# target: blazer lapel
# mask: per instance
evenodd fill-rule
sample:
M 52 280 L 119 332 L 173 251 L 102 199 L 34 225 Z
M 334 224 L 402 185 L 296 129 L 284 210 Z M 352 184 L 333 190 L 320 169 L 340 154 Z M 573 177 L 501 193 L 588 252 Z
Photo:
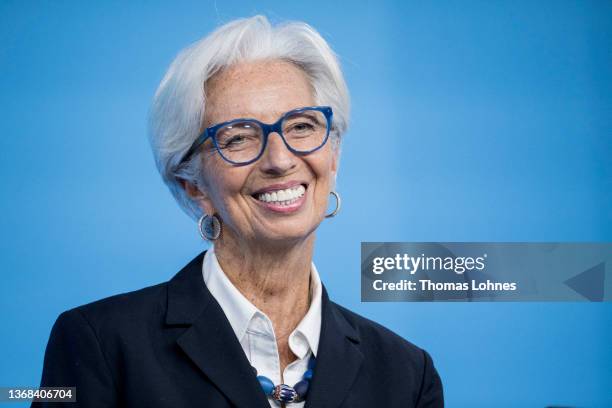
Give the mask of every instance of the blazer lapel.
M 176 341 L 187 355 L 224 394 L 238 407 L 264 407 L 269 408 L 269 404 L 235 335 L 224 313 L 203 282 L 202 271 L 203 252 L 186 266 L 168 283 L 168 308 L 165 322 L 169 325 L 186 325 L 190 326 Z
M 346 320 L 336 305 L 330 301 L 325 288 L 323 286 L 322 307 L 322 317 L 321 332 L 314 374 L 306 402 L 305 408 L 337 408 L 345 398 L 355 380 L 363 361 L 363 355 L 358 347 L 360 340 L 358 333 Z

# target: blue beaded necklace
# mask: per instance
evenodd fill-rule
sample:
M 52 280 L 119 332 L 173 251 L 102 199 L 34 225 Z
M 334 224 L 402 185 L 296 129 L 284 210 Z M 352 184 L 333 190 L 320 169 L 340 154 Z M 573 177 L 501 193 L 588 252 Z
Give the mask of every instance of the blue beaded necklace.
M 308 363 L 308 367 L 301 380 L 292 387 L 286 384 L 280 384 L 275 386 L 271 379 L 262 375 L 257 375 L 257 371 L 254 366 L 253 369 L 262 388 L 266 396 L 270 396 L 277 401 L 287 403 L 304 401 L 308 392 L 315 364 L 315 358 L 312 354 Z

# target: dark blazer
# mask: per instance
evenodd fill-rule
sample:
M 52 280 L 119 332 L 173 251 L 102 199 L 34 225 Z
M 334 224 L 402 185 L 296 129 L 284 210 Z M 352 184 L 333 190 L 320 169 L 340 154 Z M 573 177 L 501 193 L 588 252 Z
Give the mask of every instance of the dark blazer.
M 73 407 L 216 407 L 269 408 L 269 404 L 227 319 L 219 305 L 203 283 L 202 272 L 203 253 L 195 258 L 168 282 L 100 300 L 62 313 L 54 324 L 46 350 L 41 386 L 76 386 L 77 404 L 67 404 Z M 443 407 L 442 384 L 428 353 L 381 326 L 331 302 L 323 287 L 321 332 L 314 375 L 305 408 L 414 407 Z M 55 406 L 49 403 L 32 403 L 32 407 Z

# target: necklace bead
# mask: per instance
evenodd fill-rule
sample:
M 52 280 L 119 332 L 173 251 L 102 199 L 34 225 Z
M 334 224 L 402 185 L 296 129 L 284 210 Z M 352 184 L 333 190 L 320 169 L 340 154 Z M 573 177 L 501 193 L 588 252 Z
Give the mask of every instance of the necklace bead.
M 294 402 L 298 396 L 297 392 L 291 386 L 284 384 L 280 384 L 275 387 L 273 392 L 272 397 L 278 401 L 283 402 Z
M 286 403 L 302 401 L 306 399 L 312 377 L 315 364 L 315 358 L 312 354 L 308 363 L 308 367 L 301 380 L 292 387 L 286 384 L 280 384 L 275 386 L 271 379 L 262 375 L 257 375 L 257 370 L 253 367 L 257 379 L 264 393 L 277 401 Z

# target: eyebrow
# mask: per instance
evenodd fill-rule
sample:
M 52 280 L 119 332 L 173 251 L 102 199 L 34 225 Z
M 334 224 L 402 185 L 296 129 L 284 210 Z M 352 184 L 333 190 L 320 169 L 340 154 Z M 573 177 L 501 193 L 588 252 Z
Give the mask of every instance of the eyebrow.
M 205 122 L 205 126 L 203 130 L 209 127 L 215 126 L 219 124 L 236 120 L 242 120 L 240 119 L 251 120 L 256 120 L 263 123 L 268 123 L 265 121 L 257 118 L 258 115 L 249 115 L 244 113 L 239 116 L 237 115 L 224 120 L 220 120 L 212 122 Z M 279 119 L 287 113 L 291 112 L 297 109 L 302 109 L 311 105 L 305 105 L 303 106 L 298 106 L 285 111 L 275 111 L 271 113 L 275 115 L 275 118 L 272 123 L 276 122 Z M 296 112 L 295 115 L 303 114 L 303 112 Z

